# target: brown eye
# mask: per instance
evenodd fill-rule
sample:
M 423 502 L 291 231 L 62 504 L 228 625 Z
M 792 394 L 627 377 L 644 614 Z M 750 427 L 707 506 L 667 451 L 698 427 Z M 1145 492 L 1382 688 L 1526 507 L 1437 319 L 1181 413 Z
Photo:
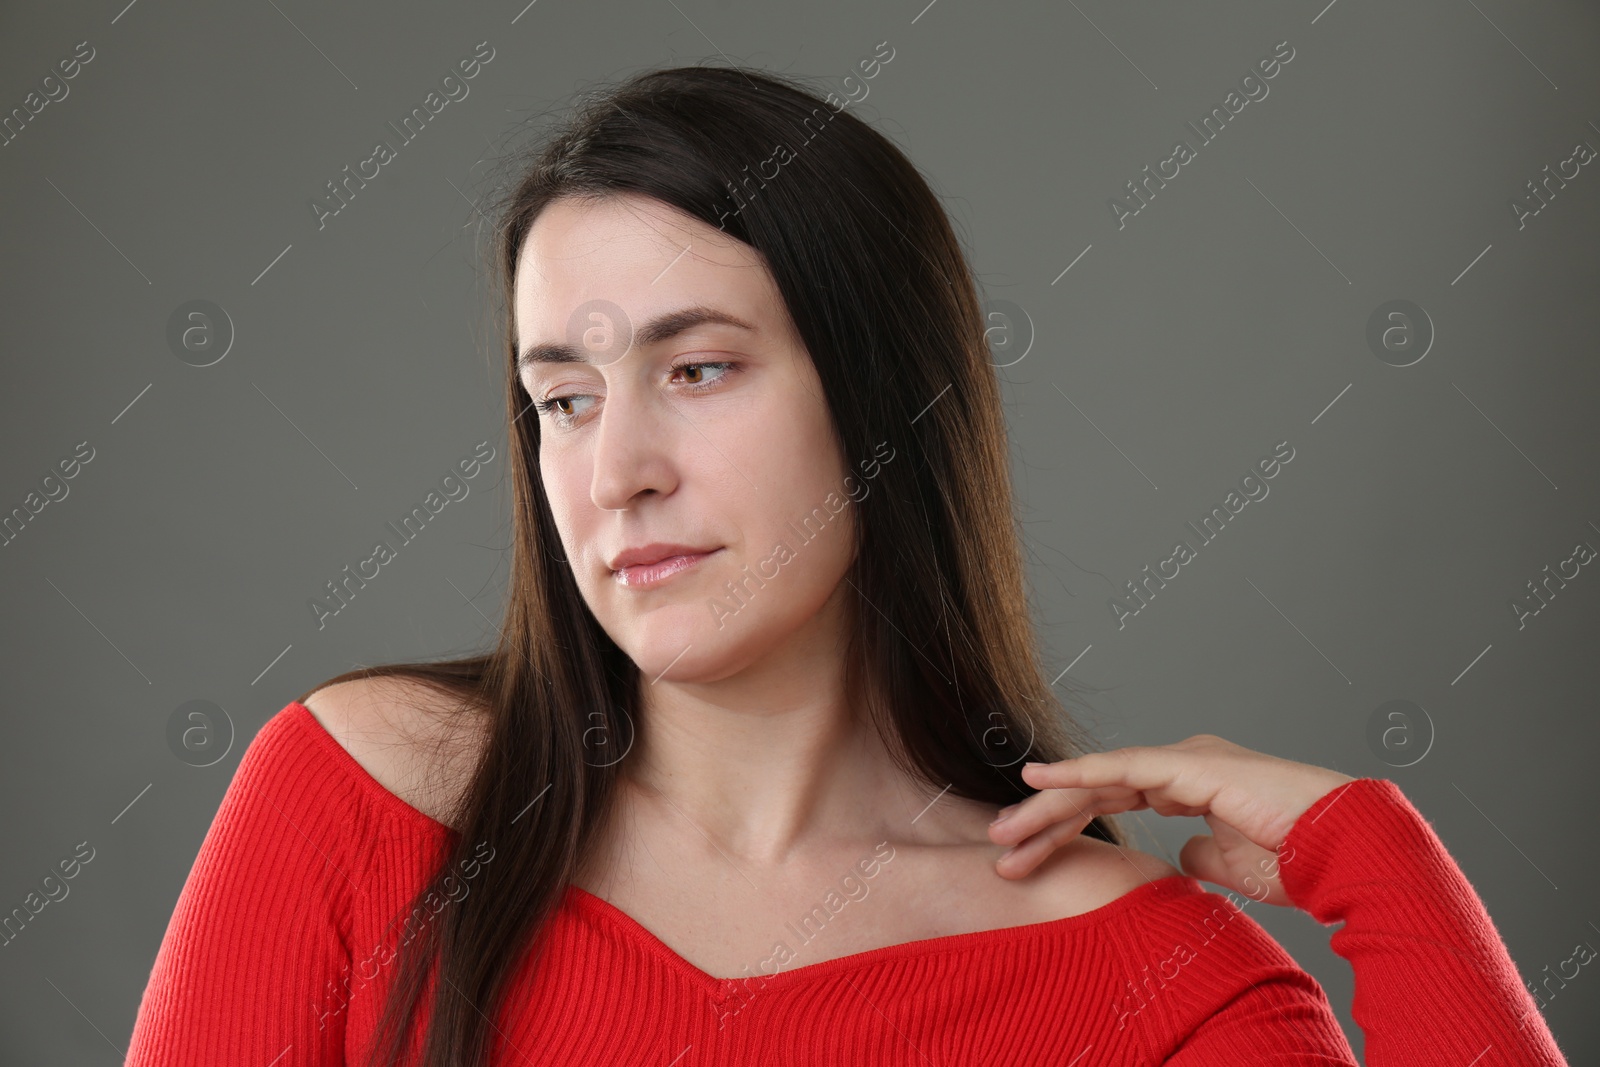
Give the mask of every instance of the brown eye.
M 730 361 L 718 361 L 716 362 L 688 362 L 677 364 L 671 368 L 673 372 L 693 377 L 684 384 L 697 391 L 714 385 L 728 376 L 735 368 L 736 364 Z M 707 368 L 720 372 L 708 380 L 704 373 Z
M 588 398 L 581 394 L 568 394 L 535 401 L 535 406 L 542 415 L 552 418 L 557 425 L 569 424 L 578 416 L 572 407 L 576 401 Z

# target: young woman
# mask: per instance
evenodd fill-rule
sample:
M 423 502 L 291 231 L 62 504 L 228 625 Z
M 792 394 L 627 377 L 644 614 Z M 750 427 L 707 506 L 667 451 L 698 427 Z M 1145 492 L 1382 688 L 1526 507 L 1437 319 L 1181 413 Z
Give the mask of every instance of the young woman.
M 503 207 L 495 262 L 504 282 L 513 558 L 504 622 L 493 652 L 445 663 L 387 665 L 341 675 L 285 706 L 251 742 L 185 886 L 144 995 L 127 1063 L 146 1065 L 793 1064 L 1318 1065 L 1356 1062 L 1321 989 L 1241 907 L 1196 879 L 1343 924 L 1332 944 L 1356 969 L 1355 1011 L 1373 1067 L 1564 1063 L 1480 901 L 1428 825 L 1394 785 L 1264 756 L 1203 733 L 1175 745 L 1093 753 L 1045 679 L 1030 623 L 999 395 L 971 273 L 938 198 L 895 146 L 836 103 L 760 71 L 694 67 L 645 73 L 584 107 L 523 169 Z M 1111 814 L 1143 808 L 1206 818 L 1214 833 L 1188 842 L 1178 869 L 1128 847 Z

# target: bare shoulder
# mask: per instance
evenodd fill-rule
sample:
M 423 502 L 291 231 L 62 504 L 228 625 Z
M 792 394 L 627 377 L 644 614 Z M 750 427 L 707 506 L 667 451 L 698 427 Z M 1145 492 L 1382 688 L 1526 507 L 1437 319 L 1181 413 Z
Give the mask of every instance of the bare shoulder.
M 993 807 L 960 799 L 948 808 L 954 841 L 965 844 L 949 855 L 963 869 L 960 879 L 973 893 L 975 905 L 989 914 L 985 925 L 1006 925 L 998 917 L 1011 916 L 1011 922 L 1045 922 L 1091 912 L 1108 905 L 1146 884 L 1184 872 L 1163 859 L 1130 846 L 1121 846 L 1080 833 L 1059 847 L 1029 873 L 1018 880 L 1001 876 L 994 865 L 1007 848 L 988 839 L 988 824 L 993 815 Z
M 957 799 L 950 808 L 943 841 L 933 849 L 912 850 L 911 855 L 925 857 L 929 866 L 907 870 L 924 894 L 921 902 L 960 929 L 984 929 L 1053 921 L 1095 911 L 1154 881 L 1184 873 L 1170 863 L 1150 853 L 1079 834 L 1053 852 L 1031 872 L 1018 880 L 1001 876 L 994 865 L 1007 848 L 989 841 L 987 830 L 993 807 Z
M 1052 868 L 1049 859 L 1034 874 L 1065 882 L 1069 877 L 1077 892 L 1082 893 L 1083 912 L 1100 907 L 1147 883 L 1171 876 L 1181 876 L 1183 872 L 1165 860 L 1130 846 L 1120 846 L 1095 838 L 1079 836 L 1054 857 L 1059 862 Z
M 301 702 L 318 722 L 380 785 L 416 810 L 445 823 L 476 764 L 482 730 L 482 716 L 420 681 L 393 677 L 348 679 L 316 690 Z
M 1015 881 L 993 876 L 1004 887 L 998 891 L 1003 895 L 1014 894 L 1012 905 L 1032 917 L 1029 921 L 1042 922 L 1084 914 L 1104 907 L 1142 886 L 1183 872 L 1164 860 L 1143 851 L 1080 835 L 1060 848 L 1024 878 Z M 991 846 L 990 865 L 1006 850 L 1000 846 Z

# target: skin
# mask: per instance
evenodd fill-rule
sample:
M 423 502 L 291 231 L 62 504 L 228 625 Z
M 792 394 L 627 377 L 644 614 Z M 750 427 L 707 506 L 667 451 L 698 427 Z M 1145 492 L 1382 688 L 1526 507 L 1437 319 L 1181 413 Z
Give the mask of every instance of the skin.
M 542 212 L 524 243 L 516 279 L 518 344 L 565 339 L 570 311 L 595 298 L 611 301 L 636 326 L 660 314 L 702 302 L 730 312 L 756 329 L 705 324 L 649 349 L 601 343 L 583 364 L 540 365 L 524 371 L 521 381 L 531 400 L 577 396 L 541 418 L 540 471 L 578 587 L 602 627 L 639 666 L 646 685 L 629 781 L 670 799 L 688 819 L 730 856 L 758 863 L 776 862 L 858 809 L 888 820 L 906 805 L 843 699 L 838 639 L 843 621 L 843 576 L 855 553 L 846 513 L 827 523 L 819 537 L 802 545 L 788 526 L 841 488 L 850 468 L 838 447 L 814 368 L 754 250 L 661 205 L 632 196 L 595 205 L 561 202 Z M 653 591 L 623 588 L 606 563 L 622 548 L 656 541 L 722 547 L 720 552 Z M 711 602 L 737 606 L 724 587 L 767 557 L 781 540 L 797 553 L 731 617 L 716 618 Z M 688 358 L 714 366 L 673 371 Z
M 1025 877 L 1050 853 L 1070 842 L 1094 816 L 1148 808 L 1170 816 L 1203 816 L 1214 833 L 1190 838 L 1179 855 L 1185 873 L 1278 906 L 1292 906 L 1279 877 L 1280 864 L 1292 861 L 1292 854 L 1280 850 L 1294 822 L 1320 798 L 1354 779 L 1342 773 L 1249 750 L 1214 735 L 1202 734 L 1168 746 L 1134 746 L 1051 763 L 1026 764 L 1022 778 L 1041 792 L 1002 811 L 989 832 L 993 841 L 1014 846 L 1007 854 L 1008 877 Z
M 1044 920 L 1092 909 L 1174 869 L 1158 859 L 1089 839 L 1063 849 L 1024 884 L 997 876 L 998 847 L 986 834 L 993 807 L 926 788 L 904 776 L 843 690 L 846 572 L 855 554 L 846 475 L 861 481 L 861 457 L 841 454 L 816 369 L 765 266 L 753 249 L 660 203 L 630 194 L 597 202 L 561 201 L 541 212 L 520 250 L 513 298 L 518 349 L 579 339 L 582 361 L 525 366 L 520 382 L 541 424 L 539 467 L 563 548 L 579 589 L 601 627 L 640 666 L 642 711 L 619 783 L 615 813 L 575 881 L 628 913 L 709 974 L 732 975 L 770 949 L 775 934 L 861 859 L 893 849 L 844 923 L 808 949 L 800 964 L 914 939 Z M 721 550 L 655 589 L 625 589 L 607 565 L 619 550 L 655 540 Z M 651 345 L 625 343 L 656 316 L 698 304 L 727 311 L 753 328 L 707 323 Z M 738 612 L 717 617 L 710 604 L 737 605 L 724 587 L 747 567 L 768 580 L 750 584 Z M 832 519 L 808 542 L 789 529 L 816 508 Z M 793 552 L 779 567 L 769 561 L 780 541 Z
M 847 509 L 804 542 L 788 526 L 846 495 L 845 479 L 864 458 L 842 455 L 816 373 L 769 273 L 755 251 L 702 222 L 649 199 L 626 194 L 601 201 L 560 201 L 540 213 L 519 254 L 513 304 L 518 348 L 581 341 L 578 361 L 527 365 L 520 380 L 541 426 L 539 469 L 575 583 L 601 626 L 640 667 L 642 711 L 620 779 L 615 817 L 577 883 L 611 901 L 708 974 L 732 975 L 767 947 L 783 921 L 807 910 L 840 873 L 887 841 L 895 851 L 847 923 L 801 963 L 922 937 L 1041 921 L 1089 910 L 1176 870 L 1158 859 L 1059 829 L 1060 808 L 1034 798 L 995 837 L 993 808 L 908 781 L 843 693 L 842 639 L 847 571 L 856 551 Z M 628 589 L 617 582 L 607 562 L 626 546 L 673 541 L 720 551 L 655 589 Z M 705 324 L 649 345 L 628 342 L 646 322 L 693 305 L 713 306 L 750 325 Z M 769 579 L 749 584 L 742 607 L 725 590 L 747 567 Z M 1038 836 L 1003 860 L 1005 837 L 1020 827 Z M 780 568 L 767 562 L 780 541 L 793 551 Z M 739 610 L 719 618 L 710 606 L 715 599 Z

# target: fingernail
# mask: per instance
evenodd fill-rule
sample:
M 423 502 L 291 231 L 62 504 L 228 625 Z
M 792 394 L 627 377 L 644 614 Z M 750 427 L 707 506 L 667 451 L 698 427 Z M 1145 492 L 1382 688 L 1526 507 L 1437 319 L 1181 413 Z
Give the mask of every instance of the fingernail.
M 1023 764 L 1023 769 L 1027 769 L 1035 767 L 1044 766 L 1044 763 L 1032 762 L 1027 762 Z
M 997 824 L 1009 817 L 1016 807 L 1016 805 L 1011 805 L 999 811 L 996 818 L 991 822 L 991 826 Z

